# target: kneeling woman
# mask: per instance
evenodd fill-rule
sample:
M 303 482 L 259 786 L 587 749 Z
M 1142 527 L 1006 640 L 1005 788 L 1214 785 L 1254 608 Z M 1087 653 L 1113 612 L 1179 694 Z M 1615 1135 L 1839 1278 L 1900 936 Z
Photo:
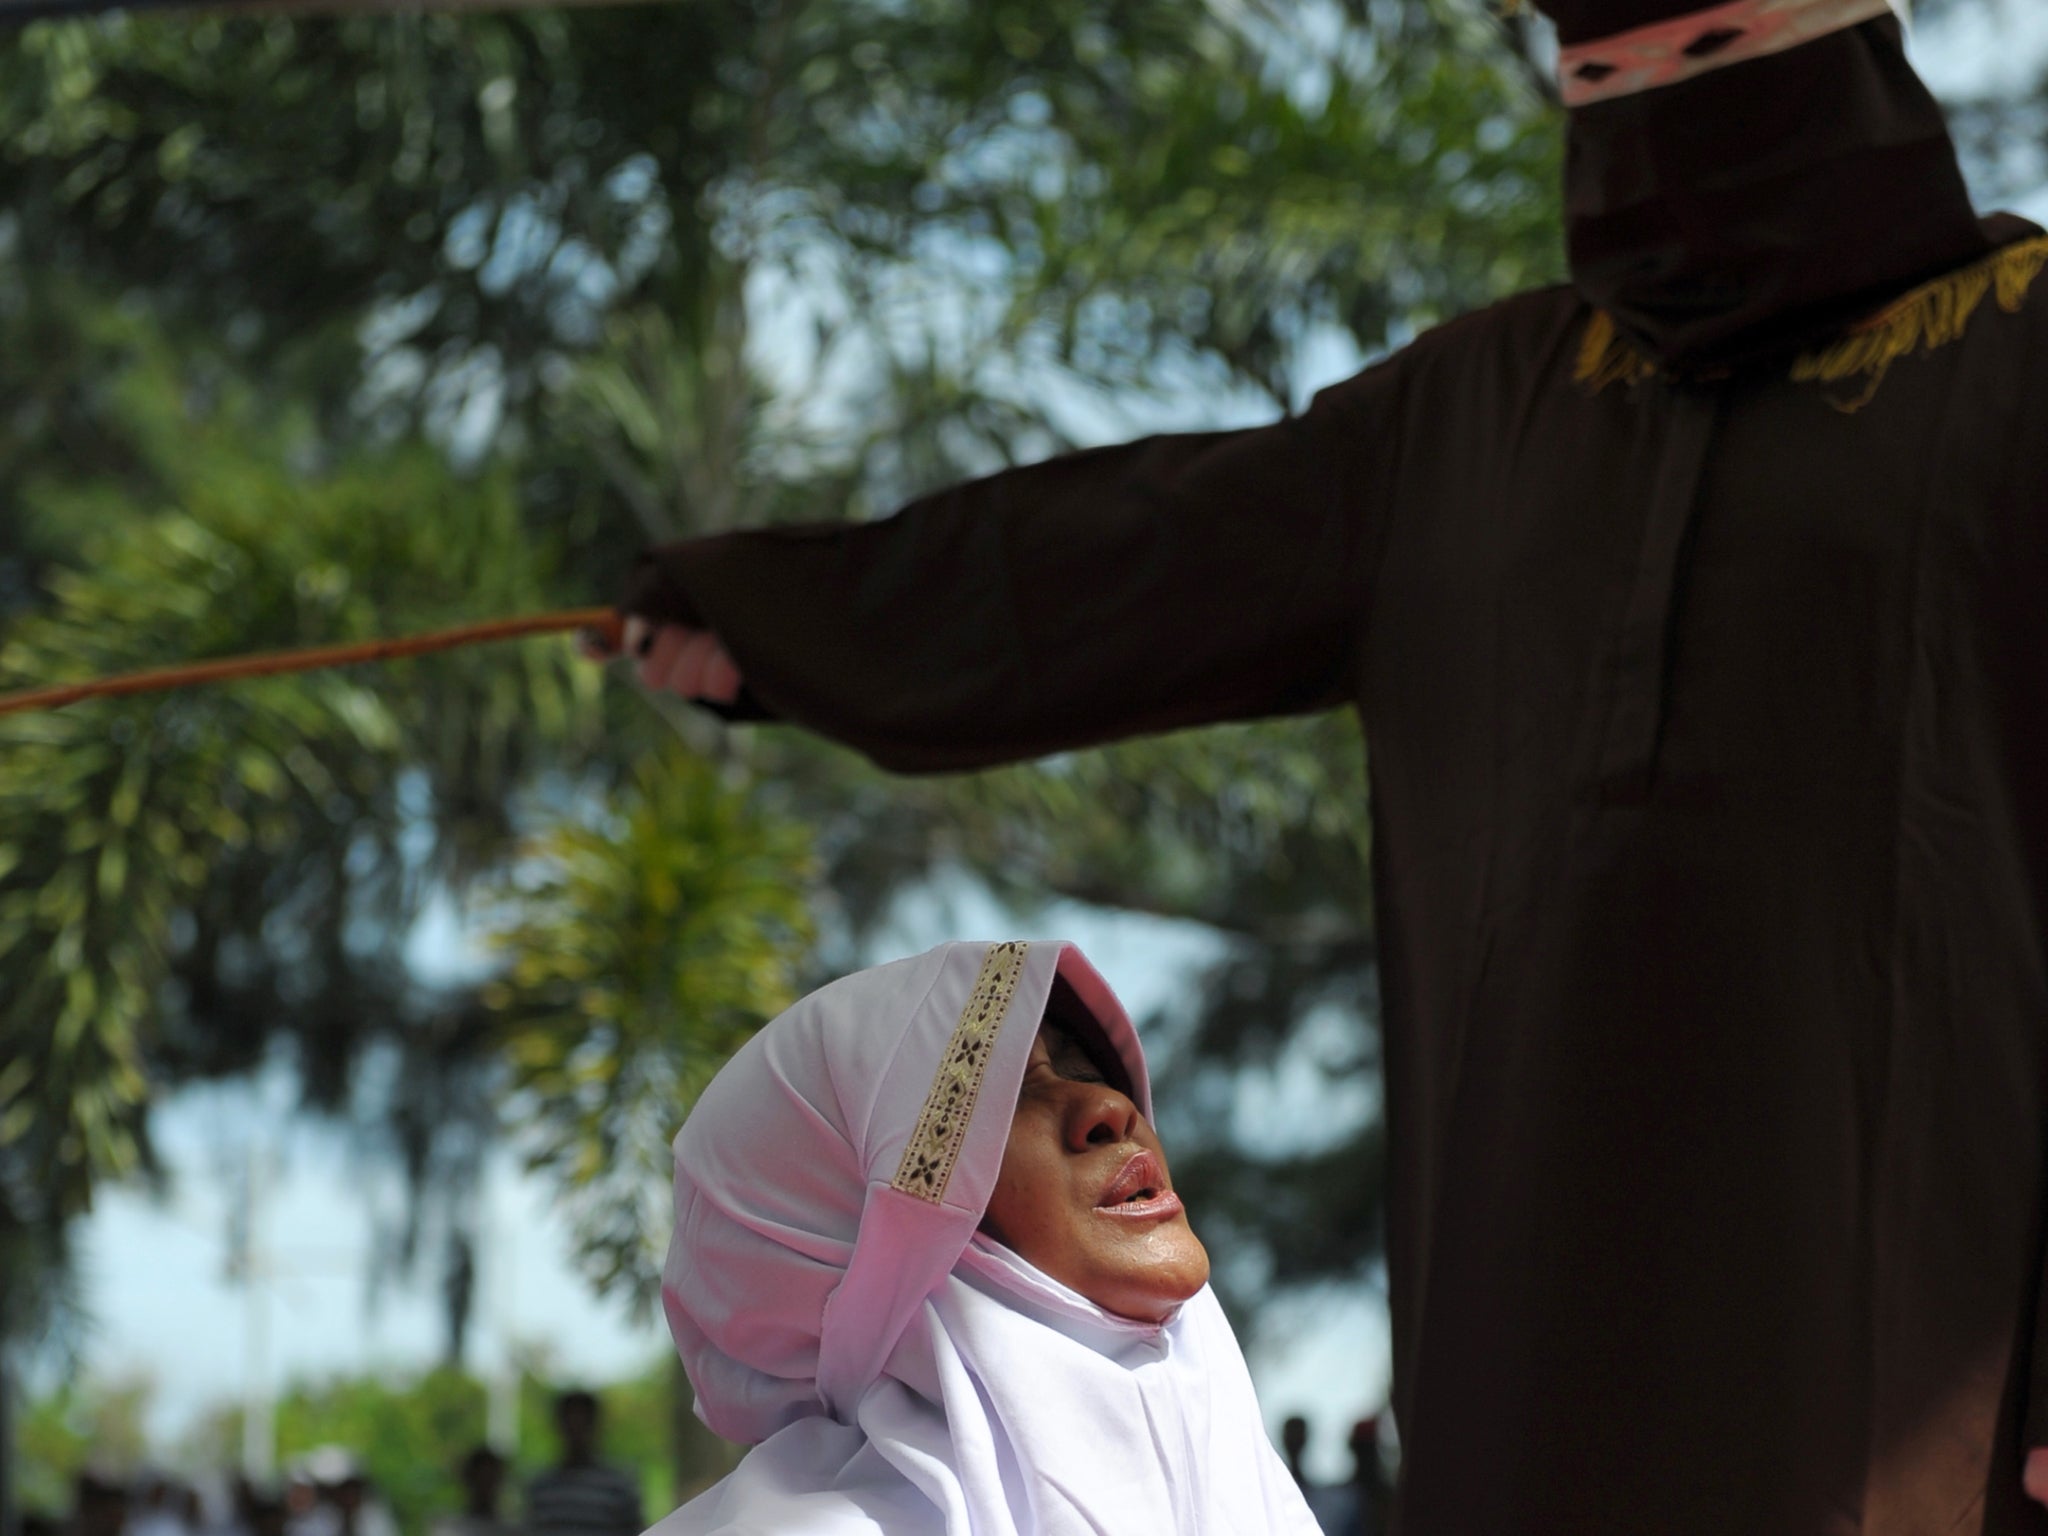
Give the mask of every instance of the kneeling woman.
M 1315 1536 L 1315 1522 L 1267 1438 L 1240 1350 L 1207 1283 L 1208 1258 L 1189 1226 L 1152 1127 L 1145 1059 L 1124 1009 L 1078 951 L 1066 944 L 953 944 L 832 983 L 779 1016 L 716 1076 L 675 1141 L 677 1223 L 665 1272 L 664 1306 L 705 1421 L 720 1435 L 753 1446 L 734 1473 L 655 1527 L 656 1536 L 787 1532 L 819 1536 L 1047 1536 L 1107 1532 L 1183 1536 Z

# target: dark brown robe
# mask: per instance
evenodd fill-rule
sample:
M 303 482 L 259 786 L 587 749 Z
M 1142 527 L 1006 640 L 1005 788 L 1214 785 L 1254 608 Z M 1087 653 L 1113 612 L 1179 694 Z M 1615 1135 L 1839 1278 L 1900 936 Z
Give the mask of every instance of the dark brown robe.
M 2048 1348 L 2037 1354 L 2048 1161 L 2048 290 L 2016 314 L 1988 301 L 1959 342 L 1899 362 L 1860 411 L 1774 367 L 1703 385 L 1656 380 L 1595 391 L 1574 378 L 1589 307 L 1558 288 L 1447 325 L 1278 425 L 1097 449 L 941 493 L 880 524 L 730 534 L 661 551 L 637 608 L 715 627 L 765 707 L 908 772 L 973 768 L 1144 732 L 1347 705 L 1362 713 L 1371 761 L 1388 1085 L 1395 1403 L 1405 1457 L 1399 1528 L 1412 1536 L 1817 1536 L 2048 1532 L 2020 1487 L 2023 1446 L 2048 1443 Z

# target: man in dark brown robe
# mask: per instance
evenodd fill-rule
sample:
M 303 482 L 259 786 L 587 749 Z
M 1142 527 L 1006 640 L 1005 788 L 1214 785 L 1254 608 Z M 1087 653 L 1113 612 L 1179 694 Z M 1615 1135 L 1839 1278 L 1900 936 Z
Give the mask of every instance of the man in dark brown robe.
M 1574 281 L 1448 324 L 1277 425 L 1091 450 L 940 493 L 879 524 L 735 533 L 657 550 L 632 593 L 650 683 L 808 726 L 902 771 L 962 770 L 1147 732 L 1347 705 L 1360 710 L 1371 756 L 1389 1127 L 1394 1398 L 1405 1456 L 1396 1527 L 1410 1536 L 2005 1536 L 2048 1529 L 2022 1488 L 2027 1448 L 2048 1445 L 2048 1338 L 2039 1337 L 2048 1188 L 2048 371 L 2048 244 L 2031 225 L 1972 214 L 1939 112 L 1906 63 L 1897 20 L 1855 0 L 1552 0 L 1571 111 L 1567 210 Z

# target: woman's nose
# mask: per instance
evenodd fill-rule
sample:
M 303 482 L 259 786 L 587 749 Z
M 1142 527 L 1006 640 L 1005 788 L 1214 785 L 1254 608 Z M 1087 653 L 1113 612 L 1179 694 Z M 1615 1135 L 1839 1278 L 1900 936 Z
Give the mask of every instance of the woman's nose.
M 1067 1114 L 1067 1143 L 1070 1151 L 1079 1152 L 1096 1145 L 1113 1144 L 1133 1139 L 1139 1116 L 1133 1101 L 1115 1088 L 1102 1084 L 1077 1083 L 1073 1085 L 1074 1097 Z

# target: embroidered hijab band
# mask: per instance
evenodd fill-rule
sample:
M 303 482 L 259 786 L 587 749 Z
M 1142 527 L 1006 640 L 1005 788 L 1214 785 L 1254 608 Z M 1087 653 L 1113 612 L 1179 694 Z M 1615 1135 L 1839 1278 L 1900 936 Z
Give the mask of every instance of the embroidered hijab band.
M 1731 0 L 1725 3 L 1562 49 L 1558 68 L 1564 104 L 1573 108 L 1669 86 L 1720 69 L 1782 52 L 1891 12 L 1908 20 L 1908 0 Z

